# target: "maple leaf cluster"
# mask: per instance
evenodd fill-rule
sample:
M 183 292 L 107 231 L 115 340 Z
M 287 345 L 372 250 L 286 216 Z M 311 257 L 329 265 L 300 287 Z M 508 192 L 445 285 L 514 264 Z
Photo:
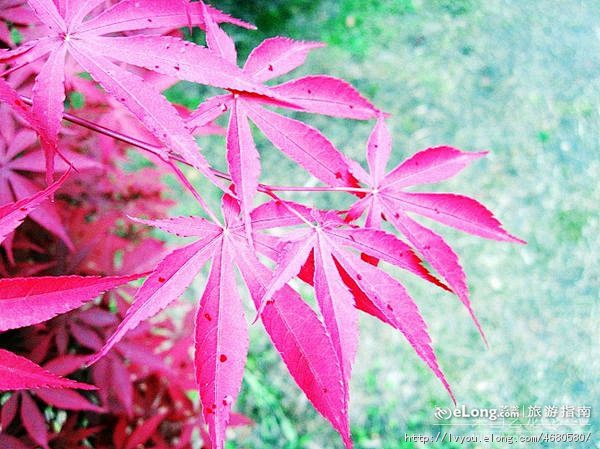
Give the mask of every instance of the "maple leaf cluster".
M 348 415 L 350 377 L 358 343 L 358 315 L 360 310 L 399 330 L 453 398 L 452 392 L 436 357 L 426 324 L 407 288 L 385 267 L 394 266 L 458 297 L 486 339 L 472 309 L 464 271 L 455 252 L 441 235 L 414 219 L 418 215 L 480 237 L 507 242 L 523 242 L 505 231 L 490 211 L 474 199 L 457 194 L 413 192 L 412 187 L 446 180 L 486 154 L 441 146 L 420 151 L 388 172 L 392 143 L 385 114 L 344 80 L 324 75 L 310 75 L 278 84 L 275 80 L 302 65 L 310 52 L 323 44 L 273 37 L 257 45 L 240 68 L 235 44 L 220 24 L 253 29 L 250 25 L 200 2 L 161 0 L 0 0 L 0 200 L 0 361 L 1 447 L 192 448 L 194 434 L 199 432 L 206 447 L 223 448 L 228 426 L 249 424 L 249 419 L 232 412 L 241 386 L 248 349 L 248 326 L 259 320 L 294 379 L 311 403 L 339 433 L 346 447 L 352 447 Z M 284 110 L 373 122 L 374 127 L 366 146 L 367 169 L 351 159 L 317 129 L 287 115 Z M 251 124 L 320 186 L 275 186 L 261 183 L 261 162 Z M 225 93 L 205 99 L 194 111 L 170 103 L 161 92 L 181 80 L 222 89 Z M 204 211 L 196 216 L 166 217 L 172 205 L 162 175 L 173 174 Z M 348 210 L 324 210 L 283 196 L 296 192 L 334 192 L 354 198 Z M 223 134 L 227 172 L 217 170 L 203 155 L 198 140 L 205 134 Z M 200 278 L 205 284 L 197 309 L 159 314 Z M 203 175 L 221 194 L 221 211 L 214 211 L 192 181 Z M 172 250 L 151 236 L 151 227 L 192 240 Z M 139 151 L 153 163 L 140 170 L 126 170 L 129 148 Z M 315 307 L 307 303 L 293 286 L 295 278 L 314 289 Z M 207 46 L 183 39 L 183 28 L 203 29 Z M 225 130 L 214 121 L 228 115 Z M 198 404 L 187 394 L 197 388 Z

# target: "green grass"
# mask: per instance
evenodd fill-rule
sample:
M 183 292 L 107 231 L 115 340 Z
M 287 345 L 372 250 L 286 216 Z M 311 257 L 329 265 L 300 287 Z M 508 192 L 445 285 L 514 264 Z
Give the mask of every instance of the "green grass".
M 589 426 L 560 428 L 565 431 L 598 431 L 599 328 L 598 324 L 600 203 L 600 58 L 599 3 L 593 0 L 517 2 L 494 0 L 305 1 L 243 2 L 221 0 L 214 5 L 260 26 L 257 33 L 230 28 L 240 47 L 240 61 L 266 36 L 282 35 L 328 42 L 328 47 L 315 53 L 298 73 L 326 73 L 346 78 L 393 116 L 389 120 L 395 138 L 394 164 L 417 150 L 443 143 L 469 150 L 490 149 L 490 156 L 437 189 L 472 194 L 493 209 L 510 231 L 529 241 L 525 247 L 484 241 L 443 230 L 460 255 L 468 276 L 474 307 L 489 337 L 490 349 L 486 350 L 462 306 L 455 298 L 412 281 L 408 285 L 427 319 L 439 358 L 460 403 L 475 407 L 567 405 L 595 407 Z M 418 443 L 404 443 L 404 434 L 434 434 L 443 429 L 458 434 L 489 434 L 497 429 L 485 424 L 462 426 L 458 419 L 443 427 L 432 417 L 436 405 L 451 407 L 451 401 L 399 334 L 365 317 L 352 387 L 351 428 L 359 449 L 391 449 L 424 447 Z M 341 448 L 340 440 L 300 393 L 259 327 L 255 325 L 246 378 L 238 409 L 257 421 L 252 429 L 235 430 L 228 448 Z M 347 154 L 362 161 L 370 124 L 297 114 L 319 128 Z M 307 175 L 294 169 L 259 136 L 264 180 L 275 183 L 303 182 Z M 172 99 L 194 107 L 207 91 L 187 85 L 171 91 Z M 211 160 L 223 160 L 223 138 L 208 138 L 200 140 Z M 445 444 L 429 444 L 427 448 L 502 448 L 507 445 Z M 324 195 L 319 204 L 342 206 L 347 204 L 337 195 Z M 542 443 L 536 447 L 585 447 Z M 511 433 L 529 430 L 521 426 Z M 600 447 L 594 440 L 587 447 Z

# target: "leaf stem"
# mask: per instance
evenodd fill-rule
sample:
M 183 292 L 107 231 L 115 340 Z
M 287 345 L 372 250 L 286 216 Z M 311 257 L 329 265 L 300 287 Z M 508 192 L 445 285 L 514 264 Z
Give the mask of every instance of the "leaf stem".
M 177 177 L 181 182 L 192 194 L 214 223 L 220 226 L 222 226 L 220 222 L 213 212 L 194 186 L 190 182 L 185 175 L 177 165 L 175 161 L 170 160 L 168 164 L 171 168 Z
M 364 188 L 346 187 L 319 186 L 315 187 L 289 186 L 283 186 L 263 185 L 271 191 L 282 191 L 305 192 L 332 192 L 363 193 L 367 193 L 370 191 Z

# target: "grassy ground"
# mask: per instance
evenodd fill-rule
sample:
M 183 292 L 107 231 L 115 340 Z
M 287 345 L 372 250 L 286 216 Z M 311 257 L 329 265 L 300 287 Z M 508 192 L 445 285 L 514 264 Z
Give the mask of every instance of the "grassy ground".
M 442 188 L 474 195 L 495 211 L 510 231 L 530 242 L 526 247 L 494 243 L 443 231 L 459 252 L 468 275 L 474 306 L 491 342 L 485 349 L 459 301 L 416 283 L 410 288 L 426 316 L 440 360 L 460 403 L 473 407 L 532 406 L 594 406 L 588 426 L 529 426 L 495 427 L 466 420 L 435 421 L 434 406 L 452 407 L 451 401 L 399 334 L 366 317 L 362 322 L 362 338 L 352 386 L 351 420 L 357 448 L 418 448 L 423 444 L 405 442 L 405 433 L 434 435 L 445 430 L 457 435 L 528 434 L 532 431 L 596 431 L 588 444 L 513 444 L 509 447 L 600 447 L 598 379 L 600 375 L 598 310 L 600 262 L 598 239 L 600 191 L 600 4 L 595 0 L 542 0 L 529 2 L 504 0 L 373 0 L 241 2 L 219 0 L 215 5 L 259 25 L 261 32 L 234 32 L 243 56 L 264 37 L 281 34 L 300 39 L 322 39 L 330 45 L 313 56 L 298 73 L 326 73 L 346 78 L 392 115 L 390 120 L 395 140 L 394 164 L 416 150 L 444 142 L 467 150 L 489 149 L 491 154 Z M 340 448 L 341 442 L 301 395 L 257 326 L 239 409 L 257 421 L 255 428 L 235 432 L 229 448 Z M 370 125 L 322 118 L 306 117 L 348 154 L 361 160 Z M 304 182 L 305 174 L 282 170 L 281 156 L 263 144 L 264 180 L 275 183 Z M 431 448 L 506 448 L 507 444 L 427 444 Z M 223 154 L 221 139 L 204 139 L 208 153 Z M 188 103 L 198 101 L 198 90 L 180 92 Z M 329 196 L 318 200 L 343 206 L 343 200 Z

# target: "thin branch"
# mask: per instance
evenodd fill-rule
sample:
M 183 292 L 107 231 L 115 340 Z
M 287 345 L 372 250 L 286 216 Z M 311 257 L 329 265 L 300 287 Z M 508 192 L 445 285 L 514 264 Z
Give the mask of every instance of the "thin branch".
M 63 119 L 70 122 L 107 136 L 131 145 L 151 153 L 163 159 L 162 154 L 164 154 L 161 148 L 127 135 L 121 133 L 70 113 L 64 111 L 63 115 Z M 32 105 L 32 101 L 29 97 L 20 96 L 21 100 L 28 105 Z M 169 155 L 170 158 L 189 165 L 186 161 L 175 155 Z
M 107 136 L 136 147 L 152 154 L 164 160 L 163 156 L 165 152 L 163 148 L 151 144 L 98 124 L 67 112 L 63 112 L 63 119 L 70 122 Z M 335 192 L 358 193 L 367 193 L 368 189 L 352 187 L 333 187 L 323 186 L 313 187 L 291 186 L 279 186 L 264 184 L 258 184 L 258 191 L 266 194 L 277 191 L 284 192 Z M 212 171 L 216 177 L 232 182 L 231 176 L 227 173 L 211 168 Z M 170 159 L 191 166 L 189 163 L 179 156 L 167 151 Z M 21 100 L 28 105 L 32 105 L 32 101 L 29 97 L 20 96 Z

